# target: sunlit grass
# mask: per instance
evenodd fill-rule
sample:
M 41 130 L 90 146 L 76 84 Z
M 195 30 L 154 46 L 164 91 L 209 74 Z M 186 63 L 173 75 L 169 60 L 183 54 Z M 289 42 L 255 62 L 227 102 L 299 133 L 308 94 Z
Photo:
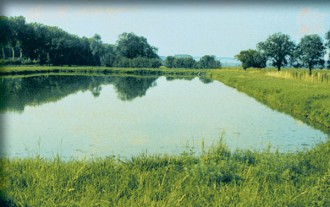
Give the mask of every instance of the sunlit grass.
M 273 71 L 265 73 L 270 76 L 281 78 L 294 79 L 298 79 L 304 81 L 315 83 L 324 83 L 329 85 L 330 83 L 330 70 L 314 70 L 312 71 L 312 75 L 309 74 L 309 70 L 307 69 L 284 69 L 284 70 L 277 72 L 279 71 Z
M 157 155 L 142 155 L 125 160 L 121 160 L 111 157 L 93 160 L 78 161 L 76 160 L 64 161 L 57 157 L 52 160 L 46 160 L 39 157 L 28 159 L 2 159 L 1 189 L 3 202 L 20 206 L 330 206 L 330 200 L 330 146 L 329 142 L 322 144 L 309 151 L 282 154 L 278 153 L 249 151 L 239 151 L 231 152 L 224 143 L 220 143 L 198 157 L 187 153 L 179 156 Z

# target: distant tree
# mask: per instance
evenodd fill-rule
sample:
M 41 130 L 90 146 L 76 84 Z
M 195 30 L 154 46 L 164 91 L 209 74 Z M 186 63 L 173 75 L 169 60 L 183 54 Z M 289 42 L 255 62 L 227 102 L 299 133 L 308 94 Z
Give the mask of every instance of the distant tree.
M 103 50 L 102 48 L 102 53 L 100 55 L 100 64 L 103 66 L 112 66 L 115 58 L 115 49 L 114 45 L 108 44 L 102 44 Z
M 276 33 L 272 35 L 264 42 L 257 43 L 257 47 L 260 53 L 265 56 L 272 61 L 272 65 L 278 69 L 278 71 L 289 62 L 290 58 L 292 58 L 294 49 L 295 49 L 295 43 L 290 40 L 290 36 L 285 34 L 280 33 Z
M 10 36 L 11 32 L 8 18 L 4 16 L 0 16 L 0 44 L 2 51 L 2 59 L 5 59 L 5 46 L 7 45 L 10 38 Z
M 250 49 L 249 50 L 245 50 L 241 51 L 238 55 L 235 56 L 238 60 L 242 62 L 242 66 L 245 71 L 248 67 L 262 68 L 266 67 L 266 62 L 267 60 L 265 56 L 261 55 L 258 51 Z
M 119 37 L 119 38 L 116 44 L 117 55 L 128 58 L 132 59 L 133 58 L 141 57 L 152 58 L 160 58 L 157 54 L 157 48 L 152 46 L 148 43 L 146 38 L 142 36 L 138 36 L 133 33 L 122 33 Z
M 201 58 L 196 64 L 196 68 L 207 69 L 212 69 L 221 68 L 221 64 L 220 61 L 219 61 L 215 59 L 215 56 L 207 55 L 206 55 L 202 57 Z
M 191 57 L 186 57 L 188 58 L 183 58 L 183 64 L 184 68 L 194 68 L 194 67 L 196 63 L 196 61 Z
M 24 17 L 23 16 L 19 16 L 17 17 L 10 17 L 9 19 L 10 23 L 9 23 L 11 34 L 10 33 L 9 44 L 10 45 L 12 52 L 12 60 L 14 60 L 16 56 L 15 53 L 15 51 L 16 47 L 20 47 L 22 44 L 22 40 L 29 38 L 31 38 L 30 34 L 27 34 L 26 27 L 26 22 Z
M 330 69 L 330 29 L 326 34 L 326 38 L 327 42 L 326 45 L 329 51 L 328 50 L 328 55 L 327 68 Z
M 93 56 L 97 66 L 101 64 L 101 56 L 103 56 L 104 52 L 104 46 L 103 48 L 102 43 L 101 36 L 99 34 L 95 34 L 90 40 L 90 48 Z
M 297 59 L 301 62 L 302 66 L 307 67 L 308 67 L 311 76 L 312 72 L 313 67 L 320 67 L 320 68 L 324 67 L 324 60 L 325 48 L 322 41 L 321 37 L 318 35 L 314 34 L 312 35 L 305 35 L 301 40 L 296 49 L 296 55 Z
M 175 58 L 172 56 L 167 56 L 164 62 L 164 66 L 168 68 L 173 68 L 174 67 L 173 63 Z

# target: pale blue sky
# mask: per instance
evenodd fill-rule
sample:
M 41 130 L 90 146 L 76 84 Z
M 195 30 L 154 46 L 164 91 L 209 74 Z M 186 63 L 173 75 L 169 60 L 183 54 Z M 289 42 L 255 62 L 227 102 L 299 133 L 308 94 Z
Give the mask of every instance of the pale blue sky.
M 133 32 L 138 35 L 145 36 L 150 44 L 157 47 L 159 55 L 190 54 L 194 56 L 201 56 L 207 54 L 223 57 L 233 57 L 243 49 L 253 49 L 258 42 L 263 41 L 270 35 L 276 32 L 287 33 L 297 44 L 302 36 L 306 34 L 318 34 L 324 37 L 325 33 L 330 30 L 330 3 L 314 4 L 299 3 L 295 4 L 243 4 L 217 4 L 213 3 L 199 4 L 127 4 L 102 3 L 94 4 L 69 4 L 59 3 L 45 4 L 40 2 L 18 3 L 7 2 L 3 6 L 2 15 L 11 16 L 23 15 L 28 22 L 37 22 L 53 26 L 57 26 L 68 32 L 82 36 L 90 37 L 97 33 L 101 35 L 103 42 L 110 43 L 115 43 L 120 33 L 127 32 Z

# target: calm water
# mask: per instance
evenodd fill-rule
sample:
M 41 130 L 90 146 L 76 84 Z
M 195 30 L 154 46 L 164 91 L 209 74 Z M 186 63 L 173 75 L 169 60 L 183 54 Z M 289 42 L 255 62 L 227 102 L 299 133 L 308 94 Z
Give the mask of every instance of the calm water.
M 1 156 L 16 157 L 22 157 L 40 155 L 47 158 L 51 158 L 58 154 L 65 158 L 101 157 L 115 155 L 123 157 L 128 157 L 146 152 L 150 154 L 158 153 L 177 154 L 189 150 L 200 152 L 204 141 L 206 147 L 218 142 L 223 133 L 225 142 L 233 149 L 237 148 L 248 149 L 266 149 L 269 144 L 281 151 L 290 151 L 312 146 L 327 139 L 327 135 L 287 115 L 274 111 L 244 94 L 217 81 L 211 82 L 207 80 L 195 78 L 189 80 L 160 77 L 142 78 L 110 76 L 95 77 L 89 76 L 39 76 L 27 78 L 0 78 L 1 85 L 0 117 L 3 121 L 2 126 L 4 151 Z

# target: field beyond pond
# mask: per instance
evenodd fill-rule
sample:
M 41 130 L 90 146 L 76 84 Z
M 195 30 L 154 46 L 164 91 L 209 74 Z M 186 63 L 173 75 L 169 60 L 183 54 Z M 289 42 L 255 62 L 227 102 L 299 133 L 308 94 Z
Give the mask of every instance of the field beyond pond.
M 64 161 L 59 157 L 49 160 L 41 157 L 16 159 L 1 158 L 1 206 L 330 206 L 330 141 L 321 143 L 311 150 L 305 150 L 293 153 L 280 153 L 267 150 L 262 152 L 247 150 L 230 151 L 220 139 L 218 144 L 198 156 L 189 152 L 178 155 L 146 155 L 142 154 L 129 159 L 121 159 L 114 157 L 109 157 L 91 160 L 74 160 Z M 222 82 L 250 95 L 259 101 L 277 110 L 284 112 L 329 134 L 330 122 L 330 96 L 329 71 L 314 70 L 313 77 L 306 76 L 307 70 L 287 69 L 279 73 L 271 69 L 264 69 L 260 70 L 252 69 L 246 71 L 235 69 L 208 70 L 136 69 L 82 68 L 38 68 L 39 72 L 56 73 L 96 73 L 100 75 L 104 73 L 120 74 L 121 73 L 137 74 L 169 75 L 173 76 L 188 75 L 201 76 Z M 34 74 L 33 67 L 14 67 L 1 69 L 2 74 L 8 76 L 16 74 Z

